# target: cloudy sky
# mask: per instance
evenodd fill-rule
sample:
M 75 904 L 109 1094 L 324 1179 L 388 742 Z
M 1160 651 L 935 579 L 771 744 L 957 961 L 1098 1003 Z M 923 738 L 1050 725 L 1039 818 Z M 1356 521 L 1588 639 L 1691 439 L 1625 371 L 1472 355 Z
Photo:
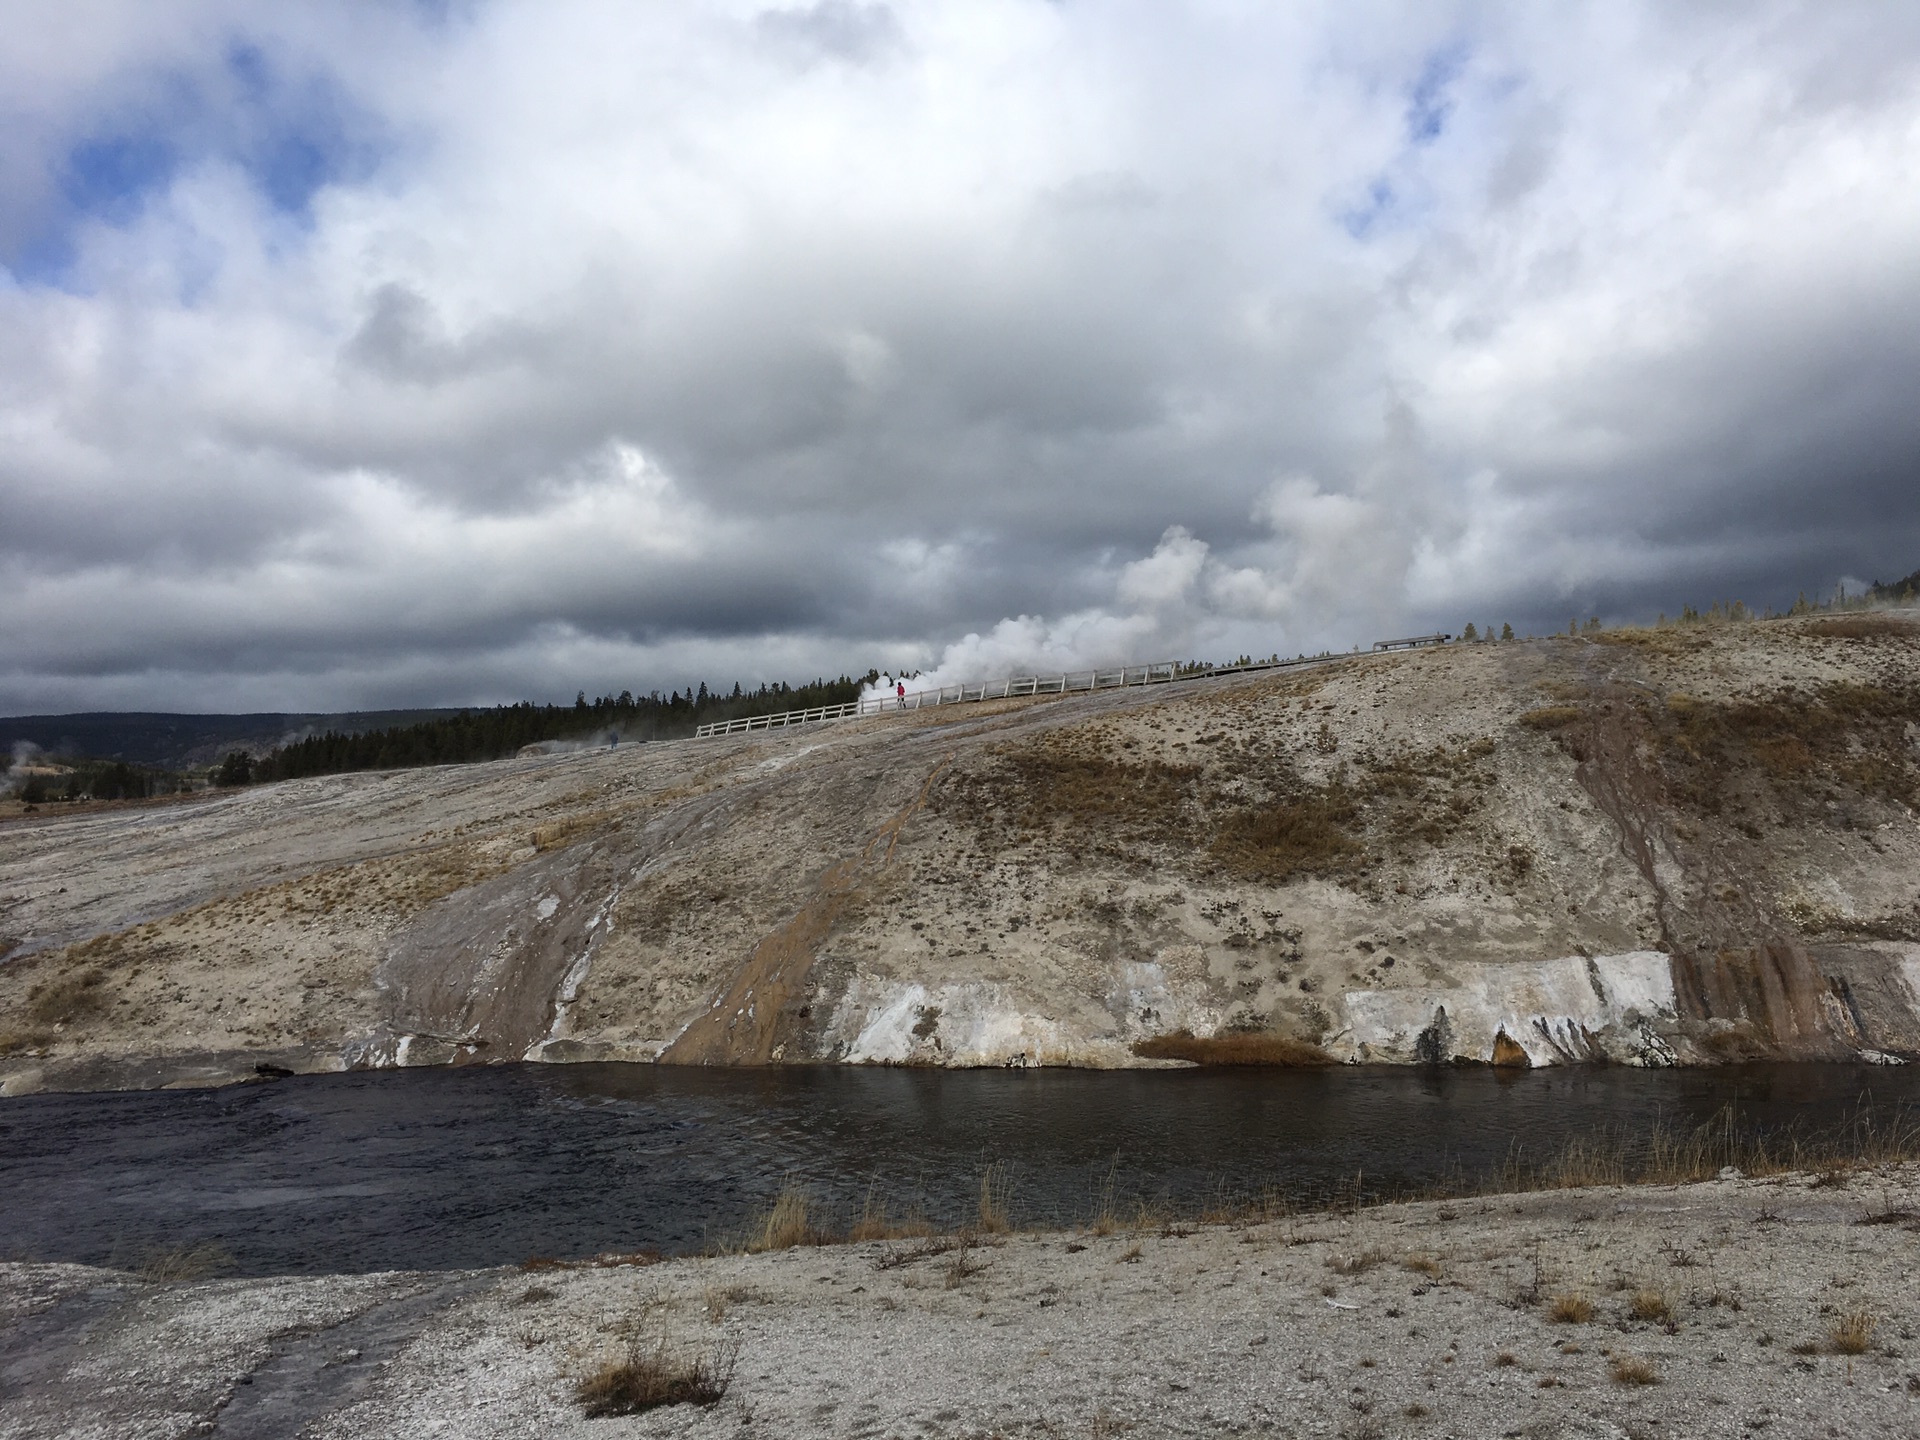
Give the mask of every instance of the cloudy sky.
M 1521 4 L 1115 0 L 471 1 L 261 5 L 255 0 L 13 0 L 0 71 L 0 713 L 106 708 L 311 709 L 482 702 L 916 665 L 980 677 L 1028 667 L 1327 648 L 1475 620 L 1536 631 L 1736 596 L 1758 606 L 1920 567 L 1920 7 L 1910 2 Z

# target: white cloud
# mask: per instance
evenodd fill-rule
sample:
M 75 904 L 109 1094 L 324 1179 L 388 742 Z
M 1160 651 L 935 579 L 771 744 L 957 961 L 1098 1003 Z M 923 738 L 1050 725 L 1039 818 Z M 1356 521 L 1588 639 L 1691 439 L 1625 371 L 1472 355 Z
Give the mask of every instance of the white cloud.
M 1567 610 L 1642 613 L 1727 594 L 1779 602 L 1847 573 L 1920 564 L 1911 479 L 1920 456 L 1920 22 L 1904 6 L 1570 4 L 1537 11 L 1389 2 L 1261 8 L 1075 7 L 1006 0 L 635 7 L 606 0 L 490 0 L 452 8 L 137 4 L 26 6 L 0 61 L 0 549 L 0 710 L 105 704 L 415 703 L 911 664 L 1076 667 L 1165 651 L 1311 649 L 1472 618 L 1560 624 Z

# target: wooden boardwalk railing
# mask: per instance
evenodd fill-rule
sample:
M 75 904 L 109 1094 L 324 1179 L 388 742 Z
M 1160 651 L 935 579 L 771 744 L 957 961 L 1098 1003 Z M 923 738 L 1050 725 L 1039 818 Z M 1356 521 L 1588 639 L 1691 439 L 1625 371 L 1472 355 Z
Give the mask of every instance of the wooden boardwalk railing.
M 1016 676 L 980 684 L 951 686 L 912 692 L 904 696 L 872 695 L 844 704 L 713 722 L 698 727 L 695 738 L 706 738 L 841 720 L 993 699 L 1064 694 L 1207 678 L 1320 663 L 1335 657 L 1325 653 L 1317 656 L 1247 662 L 1221 666 L 1205 665 L 1185 666 L 1173 661 L 1052 675 Z

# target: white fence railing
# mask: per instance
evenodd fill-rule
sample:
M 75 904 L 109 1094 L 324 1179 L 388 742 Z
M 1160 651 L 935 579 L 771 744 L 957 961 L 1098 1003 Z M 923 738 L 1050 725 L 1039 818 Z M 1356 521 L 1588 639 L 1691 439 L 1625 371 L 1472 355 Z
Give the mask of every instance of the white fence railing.
M 1017 676 L 979 684 L 950 686 L 911 692 L 904 696 L 876 694 L 845 704 L 714 722 L 697 727 L 696 739 L 920 709 L 944 705 L 1165 683 L 1183 677 L 1178 662 L 1168 661 L 1143 665 L 1049 675 Z
M 1245 660 L 1223 665 L 1203 664 L 1185 665 L 1171 661 L 1112 669 L 1011 677 L 981 684 L 941 687 L 901 695 L 871 695 L 843 704 L 714 722 L 697 727 L 696 738 L 705 738 L 992 699 L 1052 695 L 1211 678 L 1324 663 L 1340 657 L 1331 651 L 1287 659 Z M 1452 635 L 1436 634 L 1375 642 L 1373 654 L 1448 644 Z

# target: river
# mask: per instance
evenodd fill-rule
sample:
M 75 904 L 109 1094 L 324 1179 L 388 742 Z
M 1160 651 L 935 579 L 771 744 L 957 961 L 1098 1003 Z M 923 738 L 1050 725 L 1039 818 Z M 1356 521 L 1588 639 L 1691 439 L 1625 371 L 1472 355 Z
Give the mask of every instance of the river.
M 802 1186 L 820 1213 L 843 1223 L 872 1197 L 898 1217 L 916 1209 L 938 1223 L 962 1222 L 976 1207 L 983 1168 L 997 1164 L 1016 1224 L 1077 1223 L 1109 1204 L 1124 1214 L 1144 1200 L 1192 1213 L 1217 1196 L 1391 1194 L 1487 1175 L 1512 1159 L 1542 1161 L 1575 1137 L 1691 1128 L 1729 1110 L 1744 1133 L 1824 1132 L 1869 1115 L 1884 1126 L 1920 1113 L 1920 1076 L 1903 1068 L 1788 1065 L 1657 1071 L 1596 1067 L 1533 1071 L 1345 1067 L 1328 1070 L 958 1071 L 817 1067 L 741 1070 L 588 1064 L 383 1071 L 300 1077 L 213 1090 L 28 1096 L 0 1101 L 0 1258 L 131 1264 L 167 1246 L 218 1244 L 242 1274 L 469 1267 L 651 1247 L 683 1252 L 735 1238 L 785 1185 Z

